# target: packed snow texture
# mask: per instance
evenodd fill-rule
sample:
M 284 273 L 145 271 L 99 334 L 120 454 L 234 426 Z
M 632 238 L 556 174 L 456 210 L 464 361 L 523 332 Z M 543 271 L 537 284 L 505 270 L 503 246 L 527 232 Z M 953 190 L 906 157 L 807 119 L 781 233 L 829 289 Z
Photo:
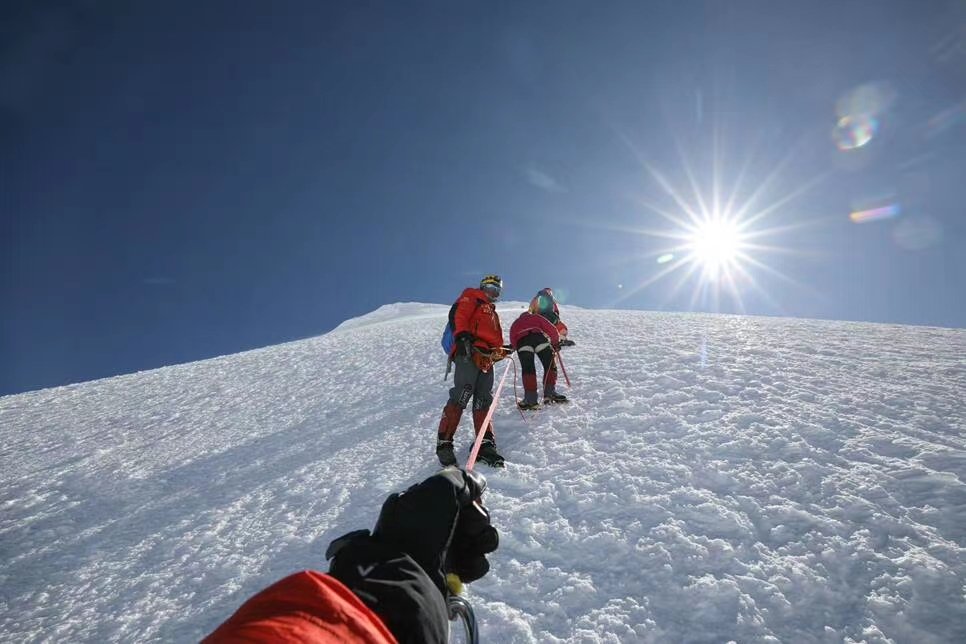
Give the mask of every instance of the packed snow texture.
M 515 409 L 512 369 L 494 415 L 498 442 L 509 463 L 507 471 L 488 470 L 487 504 L 503 540 L 487 577 L 467 587 L 485 642 L 965 642 L 966 634 L 966 330 L 785 319 L 564 309 L 576 346 L 563 351 L 572 402 L 523 415 Z M 328 569 L 322 554 L 330 540 L 352 529 L 372 526 L 384 497 L 435 472 L 435 428 L 448 391 L 439 341 L 448 306 L 394 303 L 320 337 L 196 363 L 1 398 L 0 637 L 3 641 L 194 641 L 210 631 L 256 591 L 287 574 L 306 568 Z M 457 435 L 457 453 L 464 459 L 473 435 L 466 417 Z M 506 330 L 523 305 L 507 302 L 500 309 Z

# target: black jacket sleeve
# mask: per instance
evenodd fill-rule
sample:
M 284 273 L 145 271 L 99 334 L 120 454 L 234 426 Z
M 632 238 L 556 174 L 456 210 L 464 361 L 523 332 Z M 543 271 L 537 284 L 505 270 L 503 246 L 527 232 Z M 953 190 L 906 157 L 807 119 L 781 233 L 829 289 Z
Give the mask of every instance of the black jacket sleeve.
M 417 643 L 444 644 L 448 643 L 448 616 L 444 595 L 420 566 L 409 556 L 372 538 L 366 529 L 343 536 L 331 545 L 326 556 L 332 558 L 329 574 L 338 579 L 354 592 L 363 602 L 379 616 L 401 644 Z

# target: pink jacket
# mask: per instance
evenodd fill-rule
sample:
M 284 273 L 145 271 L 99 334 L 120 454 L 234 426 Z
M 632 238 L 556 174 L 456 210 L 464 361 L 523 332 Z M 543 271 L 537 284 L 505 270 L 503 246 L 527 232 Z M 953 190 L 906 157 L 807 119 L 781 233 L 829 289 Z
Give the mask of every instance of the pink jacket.
M 555 349 L 559 349 L 560 336 L 556 327 L 544 317 L 536 313 L 524 312 L 512 324 L 510 330 L 510 338 L 512 346 L 516 349 L 521 339 L 532 332 L 539 332 L 545 335 L 549 340 Z

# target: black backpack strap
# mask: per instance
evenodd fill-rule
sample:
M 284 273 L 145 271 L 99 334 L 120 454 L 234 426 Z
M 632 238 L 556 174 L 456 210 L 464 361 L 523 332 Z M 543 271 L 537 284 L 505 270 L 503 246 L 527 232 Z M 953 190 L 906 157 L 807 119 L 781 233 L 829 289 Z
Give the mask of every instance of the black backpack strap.
M 458 300 L 453 303 L 449 311 L 448 317 L 448 321 L 451 328 L 455 330 L 455 314 L 458 304 Z

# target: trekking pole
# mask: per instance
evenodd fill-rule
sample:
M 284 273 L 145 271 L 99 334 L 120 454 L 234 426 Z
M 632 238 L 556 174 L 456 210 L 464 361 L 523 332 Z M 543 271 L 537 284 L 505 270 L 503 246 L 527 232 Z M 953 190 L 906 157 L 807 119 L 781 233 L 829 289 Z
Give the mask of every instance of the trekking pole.
M 482 424 L 466 463 L 465 469 L 468 471 L 472 470 L 477 458 L 478 453 L 480 449 L 482 441 L 491 420 L 501 392 L 510 369 L 510 364 L 508 364 L 501 379 L 492 402 Z
M 555 355 L 568 387 L 572 387 L 571 383 L 567 374 L 561 355 L 559 351 L 555 351 Z
M 477 623 L 474 611 L 470 603 L 464 598 L 458 595 L 451 595 L 448 599 L 448 604 L 449 618 L 452 622 L 458 618 L 462 620 L 466 637 L 466 641 L 470 644 L 479 644 Z

